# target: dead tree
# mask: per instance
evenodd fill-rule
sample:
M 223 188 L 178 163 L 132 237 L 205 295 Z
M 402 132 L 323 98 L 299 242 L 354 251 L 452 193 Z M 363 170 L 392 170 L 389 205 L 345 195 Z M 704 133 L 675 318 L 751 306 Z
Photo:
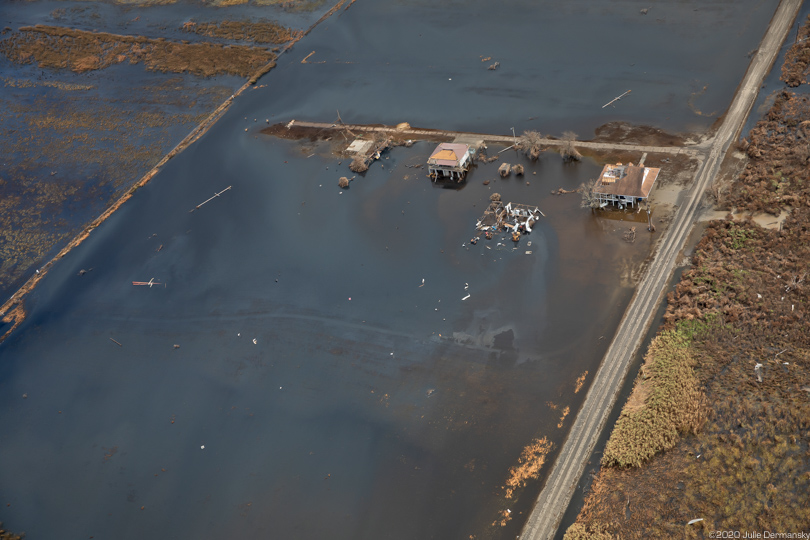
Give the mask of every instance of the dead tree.
M 567 131 L 563 133 L 561 140 L 565 142 L 560 148 L 559 152 L 565 162 L 568 163 L 574 161 L 580 161 L 582 157 L 581 153 L 575 148 L 574 143 L 578 136 L 573 132 Z
M 540 156 L 542 136 L 538 131 L 524 131 L 523 135 L 517 138 L 515 148 L 524 151 L 529 158 L 533 161 L 536 161 Z
M 597 179 L 592 179 L 587 182 L 582 184 L 579 190 L 582 196 L 581 207 L 586 208 L 595 209 L 600 207 L 600 202 L 598 197 L 594 190 L 597 183 Z

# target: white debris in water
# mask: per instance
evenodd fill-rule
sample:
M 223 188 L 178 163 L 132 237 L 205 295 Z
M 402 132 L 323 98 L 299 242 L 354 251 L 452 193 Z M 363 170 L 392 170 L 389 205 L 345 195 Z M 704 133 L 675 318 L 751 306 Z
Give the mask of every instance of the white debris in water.
M 206 447 L 203 445 L 202 444 L 200 448 L 203 449 Z
M 470 298 L 471 295 L 470 294 L 466 295 L 466 296 L 462 298 L 462 301 L 467 300 L 469 298 Z
M 253 338 L 253 340 L 252 340 L 254 344 L 257 344 L 257 338 Z

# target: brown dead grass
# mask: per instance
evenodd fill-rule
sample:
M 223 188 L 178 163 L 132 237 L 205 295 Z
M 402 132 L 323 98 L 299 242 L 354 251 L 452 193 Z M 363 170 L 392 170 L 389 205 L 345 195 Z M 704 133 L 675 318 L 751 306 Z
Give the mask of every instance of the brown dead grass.
M 582 388 L 589 371 L 586 370 L 580 377 L 578 377 L 575 383 L 575 388 L 574 392 L 575 394 L 579 392 Z
M 807 74 L 810 63 L 810 30 L 810 16 L 809 14 L 804 24 L 800 29 L 796 37 L 796 41 L 790 48 L 786 54 L 785 61 L 783 65 L 780 79 L 790 87 L 797 87 L 807 82 Z
M 749 158 L 749 162 L 739 179 L 731 185 L 724 198 L 724 206 L 754 213 L 763 211 L 777 216 L 784 207 L 802 207 L 810 200 L 810 183 L 807 178 L 807 171 L 810 164 L 810 101 L 806 95 L 797 95 L 784 91 L 776 99 L 770 111 L 751 131 L 741 144 Z
M 287 28 L 273 21 L 232 21 L 210 22 L 191 22 L 186 23 L 181 27 L 183 31 L 190 32 L 207 37 L 243 41 L 248 41 L 261 44 L 282 44 L 298 38 L 304 33 L 300 30 Z
M 23 64 L 35 63 L 42 67 L 65 69 L 80 73 L 92 70 L 103 69 L 119 63 L 144 64 L 149 71 L 180 73 L 185 72 L 204 77 L 226 74 L 247 77 L 268 65 L 272 66 L 276 55 L 265 48 L 242 46 L 228 46 L 211 43 L 185 43 L 135 36 L 119 35 L 101 32 L 91 32 L 61 27 L 38 25 L 33 27 L 23 27 L 0 42 L 0 51 L 12 61 Z
M 0 521 L 0 540 L 21 540 L 24 536 L 14 534 L 4 529 Z
M 566 406 L 563 410 L 559 421 L 557 426 L 558 428 L 562 428 L 564 424 L 564 422 L 566 418 L 570 412 L 570 407 Z
M 689 354 L 697 384 L 709 404 L 708 416 L 700 432 L 677 438 L 669 451 L 657 454 L 639 467 L 602 467 L 575 525 L 569 529 L 565 540 L 592 538 L 704 538 L 713 530 L 802 531 L 810 521 L 810 413 L 810 336 L 805 321 L 810 303 L 810 288 L 807 283 L 810 254 L 810 174 L 804 154 L 796 149 L 805 139 L 803 119 L 808 117 L 807 98 L 786 93 L 779 96 L 769 114 L 751 131 L 747 169 L 729 185 L 729 204 L 746 208 L 777 209 L 789 202 L 793 208 L 780 230 L 763 229 L 752 221 L 714 221 L 709 224 L 692 258 L 693 264 L 669 296 L 663 332 L 690 336 Z M 631 403 L 650 403 L 653 391 L 631 399 Z M 643 388 L 650 373 L 644 370 L 635 388 Z M 761 382 L 757 380 L 754 365 L 760 364 Z M 685 523 L 697 517 L 705 520 L 689 526 Z M 611 438 L 620 430 L 621 418 Z
M 514 496 L 515 491 L 525 486 L 528 480 L 538 478 L 541 470 L 545 463 L 546 457 L 553 447 L 552 443 L 545 437 L 539 439 L 535 439 L 528 445 L 524 448 L 518 461 L 518 465 L 511 468 L 509 472 L 509 477 L 503 487 L 506 499 L 510 499 Z

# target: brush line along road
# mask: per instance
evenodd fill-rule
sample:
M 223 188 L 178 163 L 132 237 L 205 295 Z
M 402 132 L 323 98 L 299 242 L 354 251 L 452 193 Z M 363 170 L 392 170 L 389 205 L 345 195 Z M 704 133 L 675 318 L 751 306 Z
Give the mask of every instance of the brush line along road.
M 629 366 L 656 309 L 674 268 L 676 259 L 693 225 L 702 195 L 717 173 L 730 143 L 737 137 L 752 107 L 762 81 L 772 65 L 801 6 L 801 0 L 782 0 L 719 130 L 715 136 L 708 156 L 699 170 L 690 192 L 660 244 L 646 275 L 636 291 L 597 373 L 583 405 L 559 454 L 520 537 L 524 540 L 547 540 L 554 537 L 601 431 L 616 400 L 617 394 L 626 376 Z

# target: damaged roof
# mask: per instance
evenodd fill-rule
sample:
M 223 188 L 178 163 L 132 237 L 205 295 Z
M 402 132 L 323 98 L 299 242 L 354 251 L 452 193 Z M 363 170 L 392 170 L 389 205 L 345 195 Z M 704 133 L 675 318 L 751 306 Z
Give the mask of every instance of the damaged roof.
M 597 193 L 629 197 L 636 197 L 647 198 L 661 169 L 630 165 L 625 166 L 608 164 L 604 167 L 593 192 Z

